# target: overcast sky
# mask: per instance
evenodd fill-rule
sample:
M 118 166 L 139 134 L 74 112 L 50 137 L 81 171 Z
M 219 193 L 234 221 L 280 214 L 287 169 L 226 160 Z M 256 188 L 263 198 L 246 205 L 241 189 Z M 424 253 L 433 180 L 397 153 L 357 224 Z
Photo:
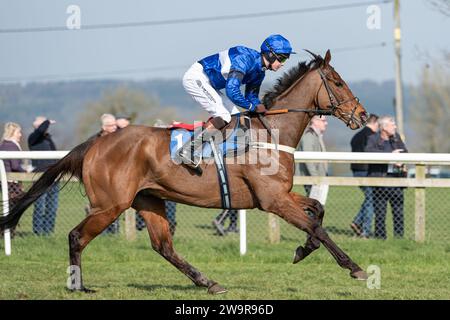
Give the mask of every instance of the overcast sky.
M 346 81 L 368 80 L 382 81 L 394 78 L 393 18 L 393 4 L 379 4 L 381 14 L 380 29 L 370 30 L 366 24 L 369 15 L 366 11 L 368 5 L 352 8 L 222 21 L 93 30 L 83 30 L 83 25 L 89 25 L 206 17 L 318 7 L 342 4 L 368 2 L 355 0 L 275 1 L 253 1 L 231 0 L 219 2 L 208 0 L 195 1 L 103 0 L 43 0 L 37 1 L 15 0 L 0 0 L 0 82 L 7 80 L 42 80 L 46 78 L 111 78 L 115 77 L 140 79 L 149 78 L 181 78 L 185 70 L 196 60 L 235 45 L 245 45 L 258 50 L 262 40 L 270 34 L 279 33 L 290 39 L 294 49 L 300 53 L 291 59 L 286 68 L 308 57 L 301 49 L 307 48 L 323 54 L 327 48 L 332 49 L 332 64 Z M 426 0 L 401 0 L 401 11 L 403 67 L 403 78 L 406 83 L 416 83 L 422 66 L 426 63 L 427 55 L 439 56 L 441 50 L 450 50 L 449 35 L 450 19 L 433 9 Z M 41 27 L 65 27 L 68 16 L 65 9 L 73 3 L 81 8 L 81 30 L 22 33 L 6 33 L 1 30 Z M 372 46 L 376 47 L 339 52 L 338 48 Z M 269 81 L 280 74 L 269 74 Z M 388 44 L 384 47 L 378 46 L 383 42 Z M 123 72 L 137 69 L 137 72 Z

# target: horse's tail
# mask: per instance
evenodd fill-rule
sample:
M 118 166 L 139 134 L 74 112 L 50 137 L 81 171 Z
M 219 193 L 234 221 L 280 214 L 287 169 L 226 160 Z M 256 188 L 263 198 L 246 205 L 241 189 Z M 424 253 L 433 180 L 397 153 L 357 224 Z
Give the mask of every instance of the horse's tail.
M 13 208 L 9 210 L 8 215 L 4 217 L 0 217 L 0 230 L 2 230 L 15 227 L 18 223 L 20 218 L 27 208 L 51 187 L 62 179 L 66 175 L 75 176 L 82 182 L 82 174 L 83 160 L 85 155 L 93 143 L 96 139 L 96 136 L 73 148 L 66 156 L 53 165 L 48 168 L 36 182 L 34 182 L 30 189 L 26 193 L 16 200 L 16 204 Z

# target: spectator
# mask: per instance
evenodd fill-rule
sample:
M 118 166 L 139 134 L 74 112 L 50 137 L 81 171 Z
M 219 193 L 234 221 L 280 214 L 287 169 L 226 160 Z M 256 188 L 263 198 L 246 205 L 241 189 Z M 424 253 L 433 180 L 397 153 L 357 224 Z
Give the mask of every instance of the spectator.
M 58 207 L 59 189 L 59 184 L 57 182 L 34 203 L 33 222 L 33 232 L 37 235 L 50 235 L 54 230 L 56 216 Z M 28 136 L 28 146 L 31 151 L 55 151 L 56 147 L 51 136 L 48 132 L 50 125 L 56 123 L 56 121 L 47 119 L 46 117 L 38 116 L 33 123 L 34 131 Z M 44 160 L 32 160 L 32 165 L 34 168 L 34 172 L 43 172 L 50 166 L 57 162 L 57 160 L 42 159 Z
M 117 124 L 115 116 L 111 114 L 103 114 L 101 117 L 101 124 L 102 124 L 100 133 L 99 134 L 100 136 L 104 136 L 106 135 L 114 132 L 117 131 Z
M 371 233 L 371 228 L 374 209 L 373 210 L 372 188 L 367 186 L 361 186 L 360 188 L 364 194 L 364 200 L 357 215 L 354 218 L 350 226 L 357 235 L 363 238 L 369 238 Z M 364 152 L 369 137 L 378 131 L 378 116 L 374 114 L 371 114 L 365 127 L 353 136 L 351 143 L 352 152 Z M 368 173 L 368 164 L 355 164 L 351 164 L 351 169 L 354 177 L 367 177 Z
M 176 219 L 176 203 L 171 201 L 166 200 L 165 202 L 165 206 L 166 216 L 169 222 L 169 226 L 171 235 L 174 236 L 176 229 L 177 224 Z M 136 227 L 138 231 L 143 230 L 145 227 L 145 222 L 143 218 L 139 215 L 137 215 L 136 220 Z M 157 127 L 163 127 L 161 128 L 167 127 L 167 123 L 166 125 L 162 120 L 158 119 L 154 126 Z
M 114 132 L 118 130 L 116 119 L 114 115 L 105 113 L 101 116 L 100 121 L 101 119 L 101 130 L 89 138 L 88 140 L 100 137 Z
M 117 115 L 116 118 L 117 129 L 119 130 L 124 128 L 130 125 L 131 117 L 121 114 L 123 115 Z
M 304 134 L 300 142 L 299 151 L 310 151 L 325 152 L 326 150 L 323 139 L 323 135 L 326 130 L 328 122 L 326 117 L 317 115 L 312 117 L 311 121 Z M 319 162 L 317 163 L 300 163 L 299 168 L 301 175 L 308 176 L 327 176 L 328 164 Z M 323 205 L 325 205 L 328 192 L 328 185 L 322 184 L 320 185 L 306 185 L 304 186 L 307 196 L 316 199 Z
M 233 232 L 239 232 L 239 229 L 237 227 L 238 214 L 237 210 L 231 209 L 224 209 L 213 221 L 213 225 L 216 229 L 218 234 L 222 236 L 228 233 Z M 225 228 L 225 221 L 229 218 L 230 222 L 226 230 Z
M 373 187 L 373 196 L 375 216 L 375 237 L 383 239 L 386 239 L 386 229 L 385 222 L 387 205 L 388 200 L 392 209 L 393 218 L 394 236 L 399 237 L 403 237 L 404 229 L 404 188 L 398 187 Z M 369 137 L 365 151 L 370 152 L 380 152 L 393 153 L 408 152 L 405 145 L 396 131 L 396 127 L 395 120 L 389 116 L 384 116 L 379 118 L 379 132 Z M 385 164 L 370 164 L 368 170 L 368 177 L 398 177 L 405 176 L 406 171 L 404 167 L 400 164 L 389 165 Z
M 0 151 L 22 151 L 20 143 L 22 136 L 21 128 L 18 124 L 11 122 L 7 122 L 4 127 L 4 131 L 1 143 L 0 144 Z M 8 190 L 9 204 L 10 208 L 14 206 L 18 199 L 23 193 L 23 187 L 21 182 L 12 180 L 8 180 L 7 184 Z M 6 172 L 26 172 L 21 166 L 21 161 L 16 159 L 5 159 L 4 162 Z M 15 233 L 15 227 L 11 231 L 11 236 L 14 237 Z

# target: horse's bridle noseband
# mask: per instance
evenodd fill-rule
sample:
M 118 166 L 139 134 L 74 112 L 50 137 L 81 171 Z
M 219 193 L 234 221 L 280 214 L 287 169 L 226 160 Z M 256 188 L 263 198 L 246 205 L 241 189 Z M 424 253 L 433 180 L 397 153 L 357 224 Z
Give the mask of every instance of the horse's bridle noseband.
M 317 97 L 323 84 L 327 92 L 330 101 L 330 105 L 329 110 L 322 110 L 324 111 L 328 111 L 327 115 L 334 115 L 339 106 L 340 106 L 355 99 L 358 104 L 359 102 L 359 98 L 355 96 L 352 98 L 339 102 L 330 86 L 329 85 L 327 75 L 323 72 L 321 68 L 317 69 L 322 81 L 322 83 L 317 93 L 316 100 L 316 104 L 317 108 L 313 112 L 319 111 L 318 106 Z M 347 127 L 351 125 L 352 122 L 355 122 L 354 114 L 358 105 L 357 103 L 352 110 L 349 118 L 346 124 Z M 342 113 L 343 116 L 348 113 Z

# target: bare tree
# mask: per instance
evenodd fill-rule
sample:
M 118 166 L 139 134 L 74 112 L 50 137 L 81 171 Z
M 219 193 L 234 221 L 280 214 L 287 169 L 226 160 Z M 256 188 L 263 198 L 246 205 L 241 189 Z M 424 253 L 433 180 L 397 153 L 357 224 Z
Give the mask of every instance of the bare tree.
M 110 113 L 116 115 L 121 114 L 125 114 L 131 117 L 132 124 L 142 124 L 152 126 L 158 118 L 168 123 L 170 123 L 178 117 L 174 108 L 166 107 L 162 107 L 157 100 L 148 96 L 142 92 L 123 87 L 117 89 L 105 92 L 100 100 L 88 103 L 85 109 L 86 111 L 82 113 L 79 119 L 77 130 L 77 137 L 79 141 L 82 141 L 100 130 L 100 118 L 103 113 Z
M 410 144 L 412 150 L 423 152 L 450 152 L 450 141 L 448 137 L 450 133 L 450 73 L 438 63 L 431 65 L 427 65 L 423 68 L 422 73 L 421 81 L 418 86 L 412 89 L 413 98 L 413 102 L 410 107 L 411 118 L 410 121 L 415 135 L 414 144 Z

